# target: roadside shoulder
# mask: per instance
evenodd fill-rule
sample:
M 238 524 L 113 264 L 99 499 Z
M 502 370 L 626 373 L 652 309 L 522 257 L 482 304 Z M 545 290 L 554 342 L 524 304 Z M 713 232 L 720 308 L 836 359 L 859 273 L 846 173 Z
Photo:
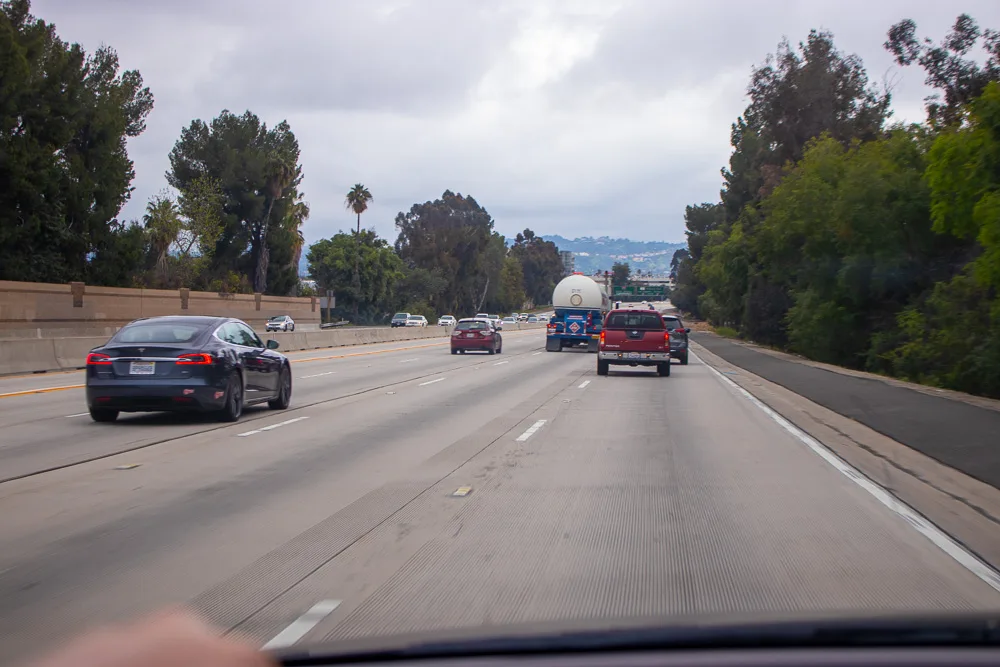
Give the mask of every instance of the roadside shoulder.
M 1000 542 L 995 537 L 1000 526 L 1000 490 L 939 462 L 860 423 L 817 404 L 804 397 L 728 362 L 694 341 L 692 347 L 698 357 L 737 384 L 900 500 L 916 510 L 946 533 L 995 568 L 1000 567 Z

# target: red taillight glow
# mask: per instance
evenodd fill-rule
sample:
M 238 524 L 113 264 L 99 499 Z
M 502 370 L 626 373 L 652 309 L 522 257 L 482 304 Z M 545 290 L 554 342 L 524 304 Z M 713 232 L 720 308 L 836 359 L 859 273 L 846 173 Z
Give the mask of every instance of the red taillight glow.
M 670 338 L 670 334 L 669 331 L 665 331 L 664 334 L 664 345 L 669 345 Z
M 89 353 L 86 358 L 86 365 L 112 365 L 112 360 L 108 355 L 100 353 Z
M 189 354 L 180 355 L 176 362 L 179 365 L 209 365 L 213 363 L 212 357 L 210 355 L 203 353 L 191 353 Z
M 600 333 L 599 340 L 599 344 L 603 345 L 605 342 L 605 331 L 602 330 Z

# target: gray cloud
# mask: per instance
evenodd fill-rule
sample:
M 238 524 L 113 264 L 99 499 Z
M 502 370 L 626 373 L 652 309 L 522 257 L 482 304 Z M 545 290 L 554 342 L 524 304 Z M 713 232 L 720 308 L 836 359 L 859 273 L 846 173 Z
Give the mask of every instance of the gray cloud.
M 211 119 L 225 107 L 239 113 L 249 108 L 271 124 L 287 118 L 301 143 L 305 193 L 314 214 L 303 231 L 310 242 L 353 225 L 353 217 L 343 209 L 343 195 L 354 182 L 363 181 L 377 198 L 362 222 L 393 240 L 395 214 L 450 189 L 473 195 L 494 215 L 501 233 L 512 234 L 528 226 L 540 233 L 615 235 L 664 240 L 683 239 L 683 206 L 716 199 L 728 153 L 729 125 L 746 105 L 744 91 L 750 72 L 786 35 L 793 43 L 804 39 L 812 27 L 832 30 L 839 49 L 862 56 L 872 81 L 894 81 L 894 110 L 899 120 L 922 120 L 925 91 L 920 70 L 896 68 L 881 46 L 888 26 L 906 16 L 917 20 L 919 33 L 941 37 L 961 10 L 972 14 L 982 25 L 1000 29 L 1000 6 L 993 0 L 970 0 L 959 10 L 904 1 L 778 1 L 771 4 L 658 0 L 525 0 L 485 2 L 462 0 L 295 0 L 281 4 L 268 0 L 163 0 L 34 0 L 33 13 L 56 24 L 61 37 L 92 50 L 104 42 L 117 49 L 123 66 L 140 70 L 157 99 L 145 134 L 129 142 L 137 173 L 136 190 L 122 216 L 139 217 L 148 197 L 164 187 L 168 153 L 181 130 L 195 118 Z

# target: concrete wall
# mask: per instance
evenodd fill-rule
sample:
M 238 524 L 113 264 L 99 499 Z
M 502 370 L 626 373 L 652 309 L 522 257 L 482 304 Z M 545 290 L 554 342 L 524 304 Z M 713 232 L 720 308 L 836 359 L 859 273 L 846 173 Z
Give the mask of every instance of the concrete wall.
M 237 317 L 256 327 L 261 326 L 270 316 L 286 314 L 291 316 L 297 325 L 318 325 L 320 318 L 319 300 L 314 297 L 276 297 L 257 294 L 222 295 L 212 292 L 96 287 L 80 283 L 58 284 L 0 281 L 0 338 L 31 336 L 54 337 L 69 331 L 73 336 L 90 335 L 110 335 L 119 327 L 139 317 L 188 314 Z
M 89 351 L 106 343 L 109 336 L 91 336 L 85 337 L 35 339 L 27 338 L 0 341 L 0 375 L 65 370 L 81 368 Z M 424 328 L 348 328 L 320 331 L 277 333 L 267 336 L 279 341 L 282 352 L 420 339 L 443 339 L 450 335 L 451 328 L 429 326 Z M 542 324 L 520 324 L 519 330 L 542 329 L 546 326 Z

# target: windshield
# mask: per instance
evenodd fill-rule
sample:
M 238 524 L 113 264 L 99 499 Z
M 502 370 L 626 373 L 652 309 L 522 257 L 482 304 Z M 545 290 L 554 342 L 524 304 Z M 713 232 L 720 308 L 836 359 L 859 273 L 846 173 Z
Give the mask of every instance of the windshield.
M 477 322 L 479 321 L 467 322 L 458 322 L 455 330 L 462 331 L 480 331 L 489 329 L 489 324 L 485 322 Z
M 141 324 L 131 325 L 122 329 L 115 337 L 115 341 L 119 343 L 188 343 L 205 330 L 204 326 L 159 323 L 155 324 Z
M 587 629 L 851 617 L 1000 612 L 1000 2 L 572 0 L 207 0 L 0 0 L 0 664 L 29 665 L 30 654 L 83 630 L 175 605 L 195 610 L 224 635 L 278 648 L 447 634 L 489 638 L 577 623 Z

